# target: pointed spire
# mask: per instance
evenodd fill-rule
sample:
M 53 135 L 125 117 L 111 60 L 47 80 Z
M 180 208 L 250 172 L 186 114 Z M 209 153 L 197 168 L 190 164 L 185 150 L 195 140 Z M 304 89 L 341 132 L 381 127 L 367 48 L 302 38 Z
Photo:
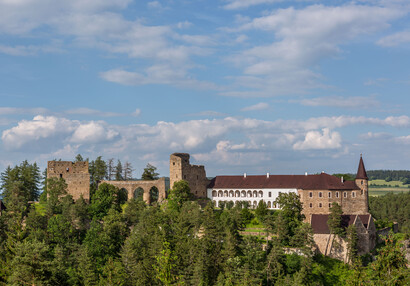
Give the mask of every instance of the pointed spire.
M 365 168 L 362 157 L 362 154 L 360 154 L 360 159 L 357 173 L 356 178 L 357 179 L 364 179 L 368 180 L 367 174 Z

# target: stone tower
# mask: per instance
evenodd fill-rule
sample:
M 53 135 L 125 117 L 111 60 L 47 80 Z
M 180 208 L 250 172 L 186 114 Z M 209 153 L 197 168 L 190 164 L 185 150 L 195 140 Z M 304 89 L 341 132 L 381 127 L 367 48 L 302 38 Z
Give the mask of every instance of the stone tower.
M 188 182 L 192 194 L 197 198 L 205 198 L 206 196 L 207 186 L 210 181 L 206 178 L 206 174 L 204 166 L 194 165 L 189 164 L 190 155 L 187 153 L 174 153 L 170 155 L 170 188 L 172 188 L 175 182 L 180 180 L 184 180 Z
M 78 162 L 74 163 L 70 161 L 48 161 L 47 172 L 47 178 L 63 178 L 67 185 L 67 190 L 68 194 L 72 195 L 73 199 L 76 200 L 82 195 L 85 200 L 89 202 L 90 196 L 90 179 L 88 161 Z
M 362 213 L 360 214 L 368 213 L 368 178 L 362 157 L 362 155 L 360 155 L 360 159 L 357 174 L 355 180 L 356 185 L 360 188 L 360 192 L 357 196 L 357 206 L 356 204 L 357 213 Z

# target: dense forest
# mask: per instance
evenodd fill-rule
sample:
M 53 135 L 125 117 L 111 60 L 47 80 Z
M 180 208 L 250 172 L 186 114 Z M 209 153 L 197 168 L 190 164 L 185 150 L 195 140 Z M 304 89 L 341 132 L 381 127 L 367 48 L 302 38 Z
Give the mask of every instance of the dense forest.
M 234 206 L 228 204 L 223 208 L 217 210 L 211 202 L 202 207 L 191 198 L 188 184 L 184 181 L 177 182 L 169 192 L 167 201 L 161 204 L 148 205 L 140 198 L 127 201 L 118 188 L 108 184 L 96 185 L 100 179 L 108 176 L 108 165 L 100 157 L 90 163 L 90 170 L 92 191 L 91 202 L 87 202 L 81 198 L 75 202 L 67 192 L 67 186 L 63 179 L 45 179 L 36 164 L 30 164 L 26 161 L 17 166 L 7 168 L 1 175 L 1 188 L 6 208 L 0 217 L 0 285 L 365 285 L 409 285 L 410 277 L 404 255 L 396 236 L 390 235 L 371 256 L 358 257 L 351 248 L 352 265 L 312 253 L 312 230 L 309 224 L 303 223 L 302 206 L 297 194 L 281 194 L 277 201 L 282 207 L 281 211 L 269 211 L 262 202 L 254 211 L 246 204 Z M 243 234 L 246 224 L 256 221 L 264 225 L 271 239 Z M 382 201 L 371 201 L 372 211 L 382 219 L 394 219 L 403 213 L 384 213 L 378 206 L 384 206 Z M 147 179 L 156 178 L 155 167 L 148 165 L 143 174 Z M 300 249 L 300 254 L 289 254 L 290 247 Z M 397 208 L 401 208 L 400 199 L 395 199 Z M 42 184 L 45 190 L 40 196 Z

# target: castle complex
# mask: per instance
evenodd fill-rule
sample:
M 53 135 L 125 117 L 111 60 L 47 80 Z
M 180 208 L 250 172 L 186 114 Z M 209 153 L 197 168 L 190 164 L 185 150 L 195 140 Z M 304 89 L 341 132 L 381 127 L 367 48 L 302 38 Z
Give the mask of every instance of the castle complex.
M 190 165 L 190 155 L 186 153 L 175 153 L 170 155 L 170 188 L 179 180 L 187 181 L 195 198 L 205 198 L 214 201 L 216 208 L 227 202 L 235 203 L 247 201 L 250 207 L 256 207 L 260 201 L 264 201 L 269 209 L 281 209 L 275 202 L 280 193 L 294 193 L 298 194 L 303 205 L 303 212 L 306 222 L 311 223 L 314 233 L 314 239 L 318 248 L 321 253 L 343 259 L 347 257 L 345 252 L 339 253 L 333 253 L 332 245 L 335 239 L 330 232 L 327 223 L 328 217 L 332 203 L 337 202 L 342 208 L 343 214 L 343 226 L 355 225 L 359 238 L 359 254 L 366 253 L 373 249 L 375 244 L 376 232 L 372 216 L 368 213 L 368 179 L 362 157 L 360 159 L 355 181 L 348 181 L 325 173 L 310 175 L 271 175 L 250 175 L 245 174 L 238 176 L 216 176 L 211 180 L 207 179 L 204 166 Z M 48 161 L 47 178 L 64 178 L 68 186 L 68 192 L 76 200 L 82 195 L 86 200 L 90 200 L 89 189 L 90 180 L 88 169 L 88 162 Z M 129 199 L 141 196 L 148 204 L 156 201 L 161 202 L 166 199 L 166 181 L 164 177 L 158 180 L 146 181 L 142 180 L 128 181 L 103 181 L 126 191 Z

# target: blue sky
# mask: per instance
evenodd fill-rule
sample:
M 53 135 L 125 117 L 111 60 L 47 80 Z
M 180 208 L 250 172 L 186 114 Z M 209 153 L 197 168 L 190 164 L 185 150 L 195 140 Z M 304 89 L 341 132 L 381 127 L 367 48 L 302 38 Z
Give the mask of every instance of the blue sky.
M 410 153 L 410 39 L 409 2 L 400 0 L 326 1 L 245 0 L 193 1 L 72 0 L 68 1 L 40 0 L 0 0 L 0 169 L 17 164 L 23 160 L 35 161 L 43 168 L 48 160 L 56 158 L 71 160 L 79 153 L 91 159 L 101 156 L 130 162 L 135 169 L 134 176 L 138 178 L 147 162 L 156 165 L 162 175 L 169 175 L 168 156 L 174 152 L 189 152 L 193 163 L 205 165 L 208 175 L 249 173 L 301 174 L 305 172 L 355 172 L 362 152 L 367 169 L 409 169 Z

